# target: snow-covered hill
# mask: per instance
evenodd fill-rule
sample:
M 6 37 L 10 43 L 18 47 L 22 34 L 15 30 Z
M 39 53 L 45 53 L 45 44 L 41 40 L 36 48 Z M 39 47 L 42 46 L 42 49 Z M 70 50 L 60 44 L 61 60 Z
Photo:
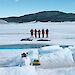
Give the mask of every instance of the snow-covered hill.
M 4 20 L 0 20 L 0 24 L 6 24 L 8 22 Z

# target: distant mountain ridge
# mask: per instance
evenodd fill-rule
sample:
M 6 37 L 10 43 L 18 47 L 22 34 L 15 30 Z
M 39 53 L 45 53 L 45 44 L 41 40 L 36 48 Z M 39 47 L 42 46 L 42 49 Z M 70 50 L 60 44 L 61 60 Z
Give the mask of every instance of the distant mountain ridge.
M 0 18 L 2 20 L 4 20 L 8 22 L 12 22 L 21 23 L 34 21 L 39 22 L 37 21 L 44 22 L 49 22 L 47 21 L 56 22 L 61 22 L 72 21 L 70 22 L 75 21 L 75 14 L 71 13 L 66 13 L 59 11 L 41 11 L 43 12 L 33 13 L 35 14 L 30 14 L 18 17 L 10 17 L 4 18 Z

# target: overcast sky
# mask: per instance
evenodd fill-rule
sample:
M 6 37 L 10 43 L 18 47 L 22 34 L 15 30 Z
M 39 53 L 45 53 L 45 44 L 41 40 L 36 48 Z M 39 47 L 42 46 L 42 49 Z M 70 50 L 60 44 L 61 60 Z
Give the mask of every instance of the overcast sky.
M 75 13 L 75 0 L 0 0 L 0 17 L 4 17 L 15 16 L 21 16 L 27 14 L 38 12 L 43 11 L 50 11 L 57 10 L 65 12 L 74 13 Z

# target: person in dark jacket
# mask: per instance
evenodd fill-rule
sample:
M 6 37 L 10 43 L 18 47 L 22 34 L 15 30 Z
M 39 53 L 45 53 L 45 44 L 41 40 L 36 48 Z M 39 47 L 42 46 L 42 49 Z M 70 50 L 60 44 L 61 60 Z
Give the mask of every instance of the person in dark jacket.
M 31 37 L 33 37 L 33 29 L 30 30 L 31 34 Z
M 43 28 L 42 31 L 42 38 L 44 38 L 44 33 L 45 33 Z
M 35 28 L 35 38 L 37 38 L 37 30 Z
M 26 53 L 22 53 L 21 56 L 23 61 L 24 61 L 22 65 L 23 66 L 29 66 L 31 62 L 29 56 L 28 57 L 28 52 L 24 52 Z
M 40 35 L 41 31 L 39 29 L 38 31 L 38 36 L 40 39 Z
M 47 28 L 46 30 L 46 38 L 48 38 L 48 34 L 49 30 Z

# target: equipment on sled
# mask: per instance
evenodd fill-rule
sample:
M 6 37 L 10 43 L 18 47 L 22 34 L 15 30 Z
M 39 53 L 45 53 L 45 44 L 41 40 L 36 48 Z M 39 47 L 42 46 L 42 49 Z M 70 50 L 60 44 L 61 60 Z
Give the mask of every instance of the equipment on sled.
M 40 65 L 40 58 L 38 54 L 38 59 L 34 59 L 33 61 L 33 65 L 36 65 L 34 66 Z

